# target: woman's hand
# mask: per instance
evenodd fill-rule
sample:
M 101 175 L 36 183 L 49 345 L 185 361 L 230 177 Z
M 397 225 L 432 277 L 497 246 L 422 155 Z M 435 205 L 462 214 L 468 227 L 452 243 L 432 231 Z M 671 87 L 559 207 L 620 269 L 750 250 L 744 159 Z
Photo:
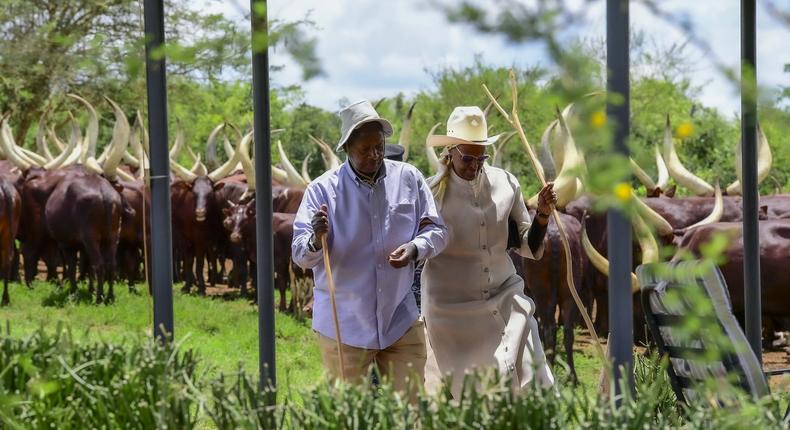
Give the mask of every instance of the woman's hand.
M 557 196 L 553 189 L 553 182 L 549 182 L 540 190 L 538 197 L 537 215 L 541 223 L 544 224 L 548 222 L 548 218 L 551 214 L 552 208 L 557 202 Z

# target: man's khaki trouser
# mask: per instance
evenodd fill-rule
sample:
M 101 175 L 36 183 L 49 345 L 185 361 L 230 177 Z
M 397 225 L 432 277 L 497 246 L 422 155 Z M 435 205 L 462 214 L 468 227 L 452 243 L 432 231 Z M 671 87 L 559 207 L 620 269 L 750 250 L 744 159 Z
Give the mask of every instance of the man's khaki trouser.
M 398 391 L 404 393 L 411 383 L 414 390 L 410 390 L 410 397 L 414 397 L 419 389 L 423 387 L 424 370 L 426 359 L 425 332 L 424 323 L 418 318 L 401 338 L 388 348 L 381 350 L 358 348 L 343 344 L 343 349 L 346 381 L 357 383 L 368 383 L 370 379 L 370 371 L 371 365 L 375 365 L 382 376 L 392 383 L 393 388 Z M 336 341 L 319 333 L 318 340 L 323 362 L 331 380 L 340 379 L 339 360 Z

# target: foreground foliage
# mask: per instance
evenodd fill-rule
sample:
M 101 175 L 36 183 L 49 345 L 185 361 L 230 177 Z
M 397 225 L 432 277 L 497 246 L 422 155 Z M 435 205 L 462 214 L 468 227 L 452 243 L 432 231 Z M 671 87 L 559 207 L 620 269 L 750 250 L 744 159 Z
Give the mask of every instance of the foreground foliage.
M 146 341 L 120 346 L 107 342 L 79 343 L 64 329 L 50 335 L 40 329 L 22 340 L 4 336 L 0 342 L 0 421 L 6 428 L 190 428 L 207 426 L 221 428 L 324 428 L 339 429 L 382 428 L 466 429 L 479 428 L 602 428 L 740 428 L 747 422 L 751 428 L 782 428 L 779 399 L 768 398 L 756 403 L 747 401 L 741 409 L 712 409 L 703 405 L 678 406 L 666 379 L 665 366 L 654 357 L 639 357 L 636 370 L 637 394 L 620 399 L 623 406 L 616 408 L 609 397 L 597 397 L 583 388 L 574 389 L 563 381 L 558 384 L 559 389 L 534 389 L 527 395 L 512 395 L 505 381 L 482 377 L 475 383 L 469 378 L 462 398 L 454 402 L 446 394 L 433 398 L 421 395 L 416 405 L 411 405 L 385 385 L 378 388 L 320 385 L 302 393 L 303 406 L 290 402 L 291 393 L 285 393 L 285 401 L 274 407 L 268 407 L 253 378 L 242 367 L 235 373 L 212 376 L 199 370 L 199 358 L 192 351 Z

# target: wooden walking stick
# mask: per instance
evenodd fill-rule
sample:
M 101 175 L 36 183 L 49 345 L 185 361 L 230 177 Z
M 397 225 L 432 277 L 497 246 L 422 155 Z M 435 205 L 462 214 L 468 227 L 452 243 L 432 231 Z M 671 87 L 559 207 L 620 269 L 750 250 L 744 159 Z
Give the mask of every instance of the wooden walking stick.
M 336 304 L 335 286 L 331 268 L 327 243 L 326 234 L 322 234 L 320 239 L 321 241 L 324 265 L 327 278 L 331 304 L 336 339 L 336 343 L 338 350 L 339 362 L 341 379 L 346 382 L 345 373 L 345 364 L 343 352 L 339 321 Z
M 604 365 L 605 378 L 612 381 L 607 358 L 595 331 L 590 317 L 577 292 L 573 279 L 573 270 L 571 258 L 571 253 L 566 231 L 558 210 L 552 204 L 552 214 L 560 234 L 561 240 L 566 257 L 566 278 L 572 297 L 582 316 L 586 326 L 592 337 L 598 354 Z M 547 184 L 544 176 L 542 167 L 539 162 L 536 154 L 528 141 L 519 119 L 517 107 L 518 96 L 515 72 L 511 69 L 509 77 L 512 97 L 512 113 L 508 114 L 497 101 L 484 83 L 483 89 L 493 104 L 506 120 L 517 132 L 528 153 L 533 169 L 543 187 Z

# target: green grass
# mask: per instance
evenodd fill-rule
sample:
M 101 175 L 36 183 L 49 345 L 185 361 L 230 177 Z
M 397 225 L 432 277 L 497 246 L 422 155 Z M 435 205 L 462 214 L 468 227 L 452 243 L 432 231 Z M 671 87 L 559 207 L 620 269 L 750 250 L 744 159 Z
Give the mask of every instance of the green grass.
M 66 292 L 44 282 L 36 282 L 32 290 L 16 283 L 10 286 L 11 306 L 0 310 L 0 322 L 9 321 L 11 337 L 22 337 L 40 328 L 53 334 L 60 324 L 70 328 L 77 341 L 103 340 L 115 343 L 122 343 L 138 340 L 151 334 L 152 320 L 152 303 L 143 286 L 137 286 L 138 294 L 130 294 L 124 284 L 115 287 L 116 301 L 113 305 L 95 305 L 83 285 L 77 299 L 69 297 Z M 176 285 L 174 289 L 174 321 L 176 341 L 182 343 L 182 347 L 196 350 L 209 374 L 234 373 L 240 364 L 248 372 L 257 376 L 258 363 L 257 308 L 245 300 L 227 300 L 219 297 L 207 298 L 183 294 Z M 310 319 L 301 321 L 288 314 L 276 312 L 275 324 L 277 377 L 280 395 L 296 394 L 324 381 L 325 377 L 315 336 L 310 326 Z M 602 366 L 591 345 L 576 342 L 575 363 L 580 384 L 590 393 L 596 393 Z M 559 330 L 557 343 L 560 348 L 554 370 L 559 381 L 565 373 L 562 334 Z M 577 328 L 577 336 L 582 332 Z
M 143 287 L 138 285 L 139 294 L 130 294 L 125 285 L 115 285 L 116 302 L 112 305 L 94 305 L 84 286 L 75 300 L 64 291 L 44 282 L 36 282 L 31 290 L 20 284 L 10 284 L 11 305 L 0 309 L 0 322 L 8 321 L 11 337 L 22 337 L 40 328 L 50 333 L 55 332 L 60 324 L 70 328 L 77 341 L 102 340 L 122 344 L 150 336 L 152 324 L 152 301 Z M 177 285 L 174 289 L 174 328 L 176 341 L 182 343 L 182 347 L 196 351 L 209 374 L 235 372 L 240 364 L 251 374 L 258 375 L 258 328 L 257 307 L 244 300 L 226 300 L 219 297 L 207 298 L 182 294 Z M 310 320 L 300 321 L 287 314 L 276 312 L 275 324 L 277 380 L 282 394 L 288 391 L 297 392 L 323 382 L 324 377 L 315 335 L 310 327 Z

